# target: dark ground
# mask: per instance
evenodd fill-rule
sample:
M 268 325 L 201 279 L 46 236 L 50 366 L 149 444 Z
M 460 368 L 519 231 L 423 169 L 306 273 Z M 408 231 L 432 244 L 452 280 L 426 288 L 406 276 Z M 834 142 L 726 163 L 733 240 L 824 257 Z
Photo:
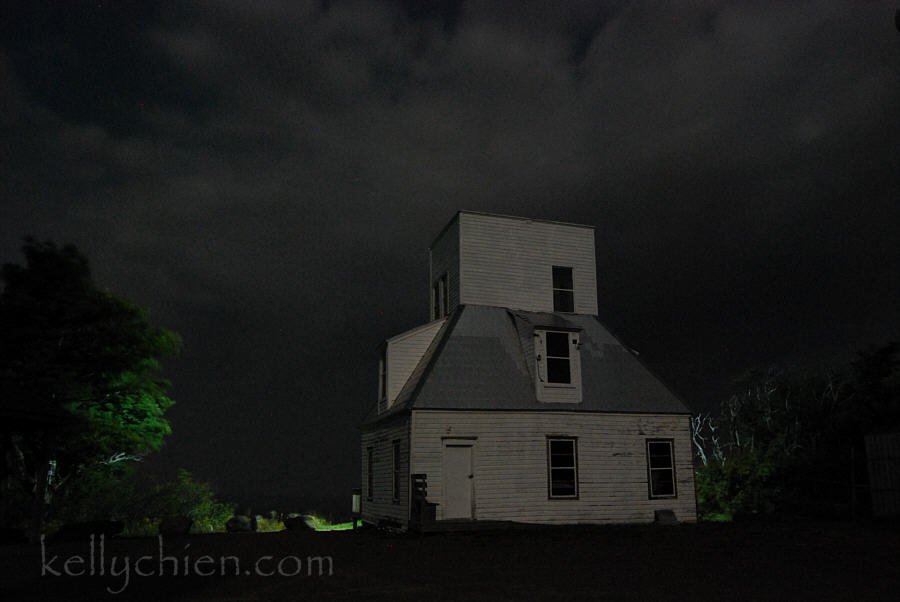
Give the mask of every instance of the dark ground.
M 372 531 L 316 533 L 211 534 L 164 540 L 164 554 L 179 557 L 179 574 L 175 576 L 169 560 L 163 576 L 136 577 L 133 563 L 144 554 L 152 557 L 139 566 L 143 572 L 158 572 L 159 555 L 157 539 L 117 539 L 104 542 L 107 566 L 114 555 L 120 572 L 127 554 L 131 573 L 126 587 L 124 576 L 41 576 L 41 546 L 12 545 L 0 547 L 0 567 L 3 579 L 0 594 L 4 600 L 38 599 L 269 600 L 532 600 L 581 599 L 632 600 L 896 600 L 900 587 L 900 527 L 895 523 L 776 523 L 726 523 L 668 526 L 585 526 L 419 536 L 389 535 Z M 295 555 L 303 561 L 301 575 L 290 577 L 246 575 L 219 576 L 221 556 L 238 556 L 241 572 L 252 571 L 258 558 L 263 572 L 275 569 L 279 560 Z M 89 541 L 46 544 L 46 558 L 56 572 L 63 572 L 63 561 L 75 555 L 89 557 Z M 216 560 L 214 576 L 182 575 L 183 557 L 191 564 L 207 553 Z M 332 556 L 333 576 L 307 576 L 307 556 Z M 283 564 L 287 572 L 297 568 L 294 559 Z M 71 564 L 73 571 L 89 569 Z M 213 570 L 202 563 L 199 570 Z

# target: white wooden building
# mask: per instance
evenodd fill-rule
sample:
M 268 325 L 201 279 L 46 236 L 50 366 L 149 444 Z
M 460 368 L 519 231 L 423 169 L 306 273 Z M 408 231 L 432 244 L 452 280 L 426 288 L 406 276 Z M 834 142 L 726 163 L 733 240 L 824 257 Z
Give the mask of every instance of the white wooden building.
M 636 522 L 653 522 L 657 510 L 671 510 L 681 522 L 697 519 L 688 408 L 598 321 L 594 229 L 588 226 L 462 211 L 443 229 L 430 248 L 431 321 L 387 340 L 380 348 L 378 397 L 362 426 L 362 521 L 408 528 L 425 524 L 430 529 L 495 521 L 556 524 Z M 412 482 L 424 484 L 426 501 Z

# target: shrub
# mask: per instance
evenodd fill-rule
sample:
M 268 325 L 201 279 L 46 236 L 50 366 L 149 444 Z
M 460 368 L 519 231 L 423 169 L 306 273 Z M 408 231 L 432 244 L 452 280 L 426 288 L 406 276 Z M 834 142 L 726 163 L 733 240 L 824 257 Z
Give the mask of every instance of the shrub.
M 133 467 L 125 464 L 96 464 L 82 469 L 72 477 L 70 482 L 60 489 L 53 498 L 50 513 L 51 522 L 68 523 L 102 520 L 118 520 L 128 523 L 134 518 L 137 486 Z
M 697 493 L 698 518 L 702 520 L 728 520 L 741 516 L 773 513 L 783 509 L 791 498 L 784 485 L 788 468 L 780 459 L 758 451 L 735 454 L 725 461 L 711 460 L 707 464 L 698 466 L 695 473 Z
M 267 518 L 263 517 L 261 518 L 257 518 L 257 532 L 275 532 L 285 530 L 285 524 L 277 518 Z
M 233 505 L 218 502 L 210 484 L 194 482 L 188 470 L 181 469 L 175 481 L 155 486 L 152 491 L 138 502 L 138 507 L 142 510 L 141 515 L 159 518 L 166 516 L 186 516 L 195 521 L 191 531 L 202 532 L 225 531 L 225 523 L 234 513 Z
M 133 536 L 156 535 L 160 519 L 169 516 L 185 516 L 195 521 L 191 531 L 200 532 L 224 531 L 224 524 L 234 513 L 234 507 L 217 501 L 210 483 L 195 482 L 189 472 L 181 469 L 175 481 L 140 487 L 133 467 L 125 465 L 97 465 L 84 470 L 54 498 L 51 516 L 51 524 L 89 521 L 94 520 L 118 520 L 126 523 L 124 534 Z

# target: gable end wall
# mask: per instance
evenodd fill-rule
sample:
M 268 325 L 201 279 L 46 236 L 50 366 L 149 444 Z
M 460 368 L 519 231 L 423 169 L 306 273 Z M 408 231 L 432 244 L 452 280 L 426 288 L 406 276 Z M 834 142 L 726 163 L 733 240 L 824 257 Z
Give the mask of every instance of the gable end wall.
M 405 336 L 396 337 L 387 342 L 387 360 L 388 382 L 387 390 L 388 408 L 392 405 L 444 322 L 441 320 L 430 323 L 423 327 L 416 329 Z

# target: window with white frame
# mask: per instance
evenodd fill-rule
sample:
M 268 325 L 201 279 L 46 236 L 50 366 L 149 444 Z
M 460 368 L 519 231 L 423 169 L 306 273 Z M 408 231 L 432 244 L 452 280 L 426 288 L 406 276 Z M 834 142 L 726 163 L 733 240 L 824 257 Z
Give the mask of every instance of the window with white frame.
M 674 460 L 672 439 L 647 439 L 646 444 L 648 475 L 649 498 L 672 498 L 676 496 Z
M 581 402 L 580 353 L 579 349 L 580 333 L 575 331 L 548 330 L 536 329 L 534 333 L 535 347 L 535 369 L 537 393 L 538 399 L 544 401 Z
M 366 469 L 366 499 L 372 502 L 374 493 L 374 447 L 367 447 Z
M 380 353 L 379 364 L 378 407 L 378 411 L 383 413 L 387 408 L 387 386 L 386 353 L 386 348 Z
M 555 332 L 549 331 L 545 333 L 546 339 L 546 383 L 551 384 L 572 384 L 572 360 L 573 351 L 570 344 L 570 334 L 566 332 Z
M 553 306 L 555 312 L 574 312 L 574 297 L 573 268 L 562 266 L 552 266 Z
M 550 499 L 563 498 L 573 499 L 578 497 L 577 445 L 577 439 L 572 437 L 562 437 L 548 436 L 547 441 L 548 471 L 548 495 Z
M 449 275 L 446 273 L 436 280 L 432 287 L 432 320 L 440 319 L 449 313 Z
M 435 281 L 432 286 L 432 320 L 440 319 L 440 291 L 439 282 Z
M 400 441 L 394 441 L 392 445 L 392 498 L 394 502 L 399 501 L 400 493 L 400 479 L 401 475 L 400 468 Z

